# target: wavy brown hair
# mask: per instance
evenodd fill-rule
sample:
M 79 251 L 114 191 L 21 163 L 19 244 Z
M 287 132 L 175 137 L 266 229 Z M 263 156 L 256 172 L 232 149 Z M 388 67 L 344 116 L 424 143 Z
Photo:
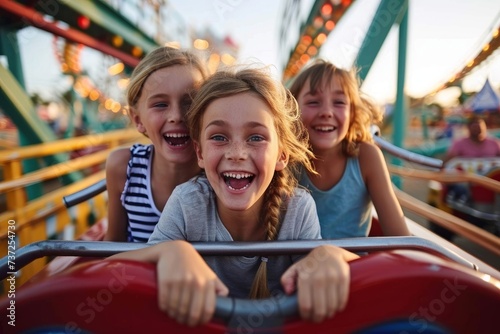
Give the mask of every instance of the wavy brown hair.
M 266 241 L 276 240 L 280 227 L 281 216 L 286 207 L 287 199 L 292 196 L 298 181 L 296 177 L 299 166 L 303 166 L 308 170 L 315 174 L 311 161 L 314 157 L 312 152 L 308 148 L 308 135 L 301 121 L 296 100 L 282 84 L 275 81 L 268 72 L 263 69 L 256 69 L 248 68 L 240 70 L 228 70 L 217 72 L 206 80 L 195 95 L 190 109 L 187 114 L 187 121 L 191 137 L 195 142 L 200 143 L 201 128 L 204 112 L 212 102 L 218 99 L 244 93 L 250 93 L 262 100 L 269 106 L 273 117 L 280 149 L 288 159 L 287 167 L 280 171 L 275 171 L 273 178 L 265 193 L 260 215 L 260 223 L 267 227 Z M 266 261 L 262 261 L 253 282 L 249 298 L 268 298 L 270 294 L 267 284 L 267 278 Z
M 345 93 L 349 98 L 350 102 L 350 122 L 348 131 L 346 137 L 343 141 L 342 146 L 343 152 L 348 156 L 357 156 L 360 142 L 374 142 L 369 129 L 371 124 L 376 124 L 382 122 L 382 114 L 378 106 L 367 97 L 361 95 L 359 88 L 359 82 L 355 68 L 348 70 L 341 69 L 329 62 L 319 58 L 299 74 L 293 82 L 289 89 L 296 99 L 309 79 L 309 91 L 314 94 L 321 85 L 331 84 L 335 76 L 338 79 Z

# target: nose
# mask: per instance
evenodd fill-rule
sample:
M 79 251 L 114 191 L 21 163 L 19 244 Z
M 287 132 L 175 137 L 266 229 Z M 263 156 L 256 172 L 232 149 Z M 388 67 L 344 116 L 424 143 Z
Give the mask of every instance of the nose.
M 322 117 L 329 118 L 333 117 L 334 111 L 333 105 L 329 103 L 325 102 L 323 102 L 321 107 L 319 111 L 319 116 Z
M 244 160 L 247 158 L 248 154 L 246 147 L 244 143 L 240 141 L 232 141 L 234 142 L 230 142 L 225 153 L 225 155 L 226 159 L 234 161 L 239 161 Z
M 180 105 L 176 103 L 174 103 L 169 110 L 166 111 L 166 117 L 168 122 L 171 123 L 179 123 L 184 121 L 184 112 Z

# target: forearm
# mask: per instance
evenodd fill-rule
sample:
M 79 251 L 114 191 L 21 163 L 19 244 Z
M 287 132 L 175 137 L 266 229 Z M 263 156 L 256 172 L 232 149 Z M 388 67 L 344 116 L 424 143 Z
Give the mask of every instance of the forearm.
M 193 247 L 186 242 L 179 240 L 173 241 L 167 241 L 160 243 L 144 248 L 136 250 L 119 253 L 108 258 L 111 259 L 120 259 L 140 261 L 143 262 L 156 263 L 159 261 L 161 254 L 168 254 L 168 252 L 172 252 L 174 248 Z
M 320 254 L 322 258 L 322 256 L 326 255 L 331 258 L 336 258 L 342 261 L 348 262 L 359 258 L 359 255 L 346 250 L 340 247 L 331 245 L 323 245 L 314 249 L 308 256 L 318 256 L 315 254 Z
M 358 259 L 360 256 L 356 254 L 339 247 L 336 247 L 338 250 L 335 251 L 339 252 L 342 257 L 345 261 L 349 262 L 353 260 Z

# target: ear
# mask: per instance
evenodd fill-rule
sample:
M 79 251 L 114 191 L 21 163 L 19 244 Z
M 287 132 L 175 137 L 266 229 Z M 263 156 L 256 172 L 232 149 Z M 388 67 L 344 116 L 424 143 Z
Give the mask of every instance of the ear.
M 198 164 L 198 165 L 200 168 L 204 169 L 204 163 L 203 156 L 201 150 L 201 146 L 197 141 L 193 142 L 195 151 L 197 156 Z
M 287 165 L 288 164 L 289 156 L 287 153 L 283 152 L 282 151 L 276 163 L 275 171 L 280 171 L 284 169 Z
M 143 124 L 139 115 L 135 110 L 131 110 L 130 112 L 132 113 L 131 117 L 135 125 L 137 130 L 141 133 L 146 134 L 146 129 Z

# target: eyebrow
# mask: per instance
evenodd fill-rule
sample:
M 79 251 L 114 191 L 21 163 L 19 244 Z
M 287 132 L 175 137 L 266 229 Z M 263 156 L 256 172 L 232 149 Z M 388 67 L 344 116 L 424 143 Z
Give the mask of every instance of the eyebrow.
M 206 129 L 211 126 L 224 126 L 228 123 L 226 121 L 222 120 L 215 120 L 211 122 L 204 128 Z M 267 126 L 261 123 L 253 121 L 243 124 L 246 126 L 252 128 L 262 127 L 267 128 Z
M 148 96 L 147 100 L 149 100 L 159 98 L 169 98 L 170 96 L 169 94 L 163 93 L 160 93 L 156 94 Z
M 314 91 L 316 92 L 308 91 L 305 95 L 304 93 L 304 97 L 309 95 L 311 96 L 315 96 L 317 94 L 318 90 Z M 344 95 L 346 95 L 344 91 L 339 89 L 340 90 L 336 90 L 332 92 L 335 94 Z

